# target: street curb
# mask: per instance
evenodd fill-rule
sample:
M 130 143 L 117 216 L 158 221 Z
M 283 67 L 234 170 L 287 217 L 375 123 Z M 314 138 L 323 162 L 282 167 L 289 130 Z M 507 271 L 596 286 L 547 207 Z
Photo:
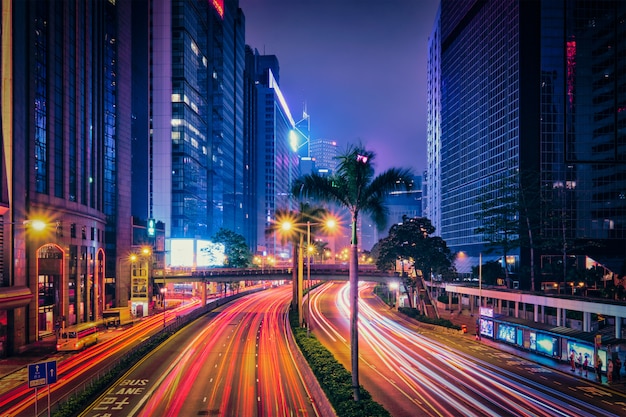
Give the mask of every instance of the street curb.
M 289 321 L 289 313 L 287 312 L 285 316 L 286 320 L 286 323 L 285 327 L 287 332 L 286 337 L 288 341 L 289 347 L 295 363 L 299 365 L 297 368 L 303 381 L 305 382 L 307 390 L 310 391 L 311 400 L 314 405 L 314 409 L 320 412 L 319 417 L 337 417 L 336 411 L 335 411 L 306 360 L 295 340 Z

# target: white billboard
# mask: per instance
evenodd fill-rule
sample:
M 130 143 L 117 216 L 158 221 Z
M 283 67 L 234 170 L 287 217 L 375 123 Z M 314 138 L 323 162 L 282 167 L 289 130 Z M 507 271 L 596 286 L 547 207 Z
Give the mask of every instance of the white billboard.
M 224 245 L 220 243 L 216 243 L 206 240 L 200 240 L 180 238 L 170 239 L 170 246 L 168 264 L 171 267 L 198 267 L 202 268 L 207 267 L 220 267 L 224 266 L 225 258 L 225 249 Z

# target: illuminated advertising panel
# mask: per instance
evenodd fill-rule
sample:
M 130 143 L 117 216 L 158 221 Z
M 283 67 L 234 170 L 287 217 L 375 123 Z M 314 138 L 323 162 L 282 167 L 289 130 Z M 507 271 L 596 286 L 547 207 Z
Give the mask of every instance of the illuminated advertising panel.
M 494 318 L 494 313 L 493 308 L 489 307 L 480 307 L 480 315 L 482 316 Z
M 559 348 L 558 343 L 558 339 L 552 336 L 540 333 L 537 333 L 536 338 L 536 350 L 541 353 L 552 356 L 558 356 L 558 352 Z
M 212 4 L 214 8 L 222 19 L 224 18 L 224 0 L 209 0 Z
M 194 264 L 194 239 L 171 239 L 170 245 L 170 265 L 173 267 L 192 267 Z
M 224 266 L 225 260 L 225 249 L 224 245 L 220 243 L 216 243 L 206 240 L 200 240 L 180 238 L 170 239 L 170 253 L 169 266 L 174 267 L 187 267 L 191 268 L 198 267 L 220 267 Z
M 574 356 L 578 361 L 579 355 L 582 359 L 582 363 L 586 357 L 588 362 L 588 366 L 593 367 L 595 366 L 594 348 L 592 344 L 588 344 L 579 342 L 578 341 L 568 340 L 567 347 L 568 357 L 571 352 L 574 352 Z
M 220 267 L 224 266 L 225 260 L 225 246 L 220 243 L 215 243 L 205 240 L 198 240 L 196 250 L 196 265 L 199 267 Z
M 493 338 L 493 332 L 494 322 L 491 320 L 486 320 L 481 318 L 480 321 L 480 333 L 481 335 Z
M 497 339 L 504 341 L 512 344 L 516 342 L 516 327 L 510 325 L 504 324 L 499 324 L 498 327 Z

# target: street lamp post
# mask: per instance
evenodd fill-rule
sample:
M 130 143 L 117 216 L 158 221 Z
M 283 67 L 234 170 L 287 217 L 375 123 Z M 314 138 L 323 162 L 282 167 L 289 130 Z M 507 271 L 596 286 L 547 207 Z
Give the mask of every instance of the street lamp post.
M 307 302 L 307 337 L 310 337 L 311 319 L 310 301 L 311 295 L 311 277 L 310 273 L 311 253 L 310 229 L 311 225 L 310 221 L 307 221 L 307 279 L 308 283 Z
M 167 290 L 165 286 L 165 282 L 164 281 L 163 286 L 160 291 L 161 291 L 162 295 L 163 307 L 163 326 L 165 329 L 166 325 L 166 294 Z
M 337 225 L 337 221 L 333 218 L 329 218 L 325 221 L 321 222 L 312 222 L 309 220 L 306 221 L 307 245 L 307 278 L 308 284 L 307 307 L 307 319 L 306 323 L 307 329 L 307 335 L 310 335 L 310 304 L 311 280 L 310 273 L 311 251 L 311 226 L 324 226 L 328 229 L 334 229 Z M 301 327 L 304 324 L 302 306 L 302 286 L 303 255 L 302 251 L 303 237 L 303 230 L 298 230 L 299 235 L 300 247 L 298 251 L 298 310 Z M 294 226 L 304 226 L 305 223 L 296 223 L 288 220 L 281 222 L 280 229 L 284 232 L 288 232 L 294 229 Z
M 480 314 L 480 309 L 483 305 L 482 298 L 482 253 L 479 253 L 479 316 Z

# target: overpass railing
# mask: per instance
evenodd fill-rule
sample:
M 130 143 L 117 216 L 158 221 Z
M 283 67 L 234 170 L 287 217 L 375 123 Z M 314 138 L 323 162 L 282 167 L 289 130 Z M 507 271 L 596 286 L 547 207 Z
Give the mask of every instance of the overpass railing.
M 173 268 L 157 269 L 153 270 L 153 277 L 165 277 L 172 278 L 176 277 L 185 278 L 185 277 L 196 278 L 244 277 L 256 278 L 263 275 L 274 276 L 283 276 L 290 278 L 294 269 L 290 267 L 267 268 L 187 268 L 171 267 Z M 349 275 L 349 266 L 341 264 L 313 264 L 310 269 L 311 275 Z M 359 275 L 368 276 L 386 276 L 393 277 L 393 273 L 377 270 L 375 265 L 366 264 L 364 265 L 359 265 Z

